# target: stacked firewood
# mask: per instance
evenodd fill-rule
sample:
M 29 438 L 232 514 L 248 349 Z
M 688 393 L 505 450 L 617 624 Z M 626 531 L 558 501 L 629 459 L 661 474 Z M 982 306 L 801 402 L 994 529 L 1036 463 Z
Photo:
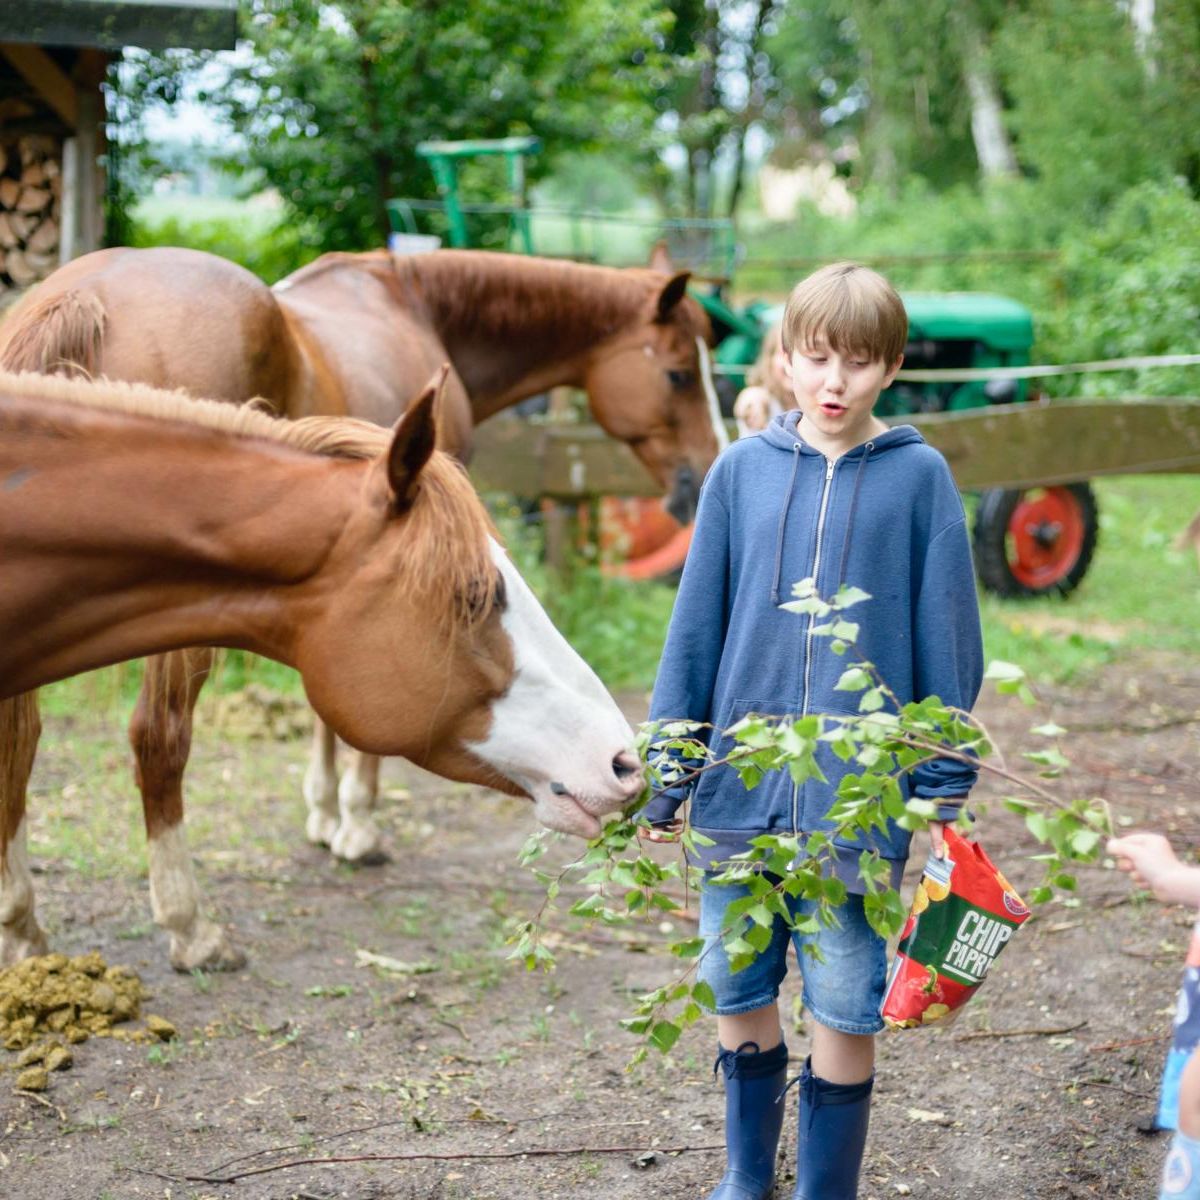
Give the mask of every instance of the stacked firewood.
M 62 147 L 58 139 L 44 135 L 29 134 L 10 142 L 0 142 L 0 288 L 25 288 L 47 276 L 57 267 L 60 231 L 61 161 Z

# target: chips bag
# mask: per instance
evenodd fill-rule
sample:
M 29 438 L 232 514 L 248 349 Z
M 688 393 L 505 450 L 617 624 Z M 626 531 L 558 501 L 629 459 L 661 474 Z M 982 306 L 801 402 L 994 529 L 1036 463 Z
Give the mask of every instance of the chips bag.
M 1178 1129 L 1179 1087 L 1183 1069 L 1200 1043 L 1200 916 L 1193 930 L 1177 1001 L 1172 1042 L 1164 1067 L 1159 1103 L 1155 1123 L 1158 1128 L 1172 1130 Z
M 945 858 L 930 858 L 917 888 L 890 973 L 881 1014 L 889 1028 L 908 1028 L 949 1018 L 961 1008 L 981 984 L 1002 948 L 1031 913 L 1002 874 L 996 869 L 978 843 L 965 839 L 948 826 L 945 830 Z

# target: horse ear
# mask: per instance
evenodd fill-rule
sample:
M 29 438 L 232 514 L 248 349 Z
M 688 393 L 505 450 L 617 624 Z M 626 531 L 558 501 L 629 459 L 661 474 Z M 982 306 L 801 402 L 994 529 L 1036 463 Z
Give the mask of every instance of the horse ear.
M 436 410 L 449 370 L 449 363 L 444 363 L 423 390 L 419 398 L 407 409 L 394 428 L 393 438 L 387 454 L 387 474 L 395 512 L 404 512 L 414 501 L 419 489 L 419 475 L 431 456 L 436 446 Z
M 657 302 L 657 314 L 655 318 L 656 323 L 664 323 L 669 320 L 672 311 L 684 297 L 691 272 L 684 271 L 676 274 L 664 285 Z
M 659 239 L 653 244 L 647 265 L 653 270 L 669 275 L 673 273 L 673 266 L 670 256 L 666 239 Z

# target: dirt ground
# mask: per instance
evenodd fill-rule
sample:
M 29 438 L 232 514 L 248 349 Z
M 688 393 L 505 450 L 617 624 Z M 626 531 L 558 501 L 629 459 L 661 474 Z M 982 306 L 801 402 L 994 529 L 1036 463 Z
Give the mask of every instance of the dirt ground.
M 514 861 L 533 820 L 523 804 L 389 763 L 384 814 L 393 859 L 381 867 L 350 870 L 303 842 L 299 787 L 305 743 L 253 741 L 201 727 L 191 766 L 193 851 L 210 904 L 251 958 L 240 974 L 185 976 L 170 971 L 164 937 L 149 924 L 146 878 L 134 868 L 75 870 L 67 853 L 35 857 L 41 918 L 55 948 L 72 955 L 92 950 L 137 969 L 154 995 L 145 1008 L 174 1021 L 182 1037 L 166 1048 L 92 1039 L 39 1102 L 12 1092 L 13 1073 L 0 1072 L 0 1196 L 30 1200 L 162 1198 L 474 1200 L 701 1198 L 720 1176 L 722 1092 L 712 1075 L 712 1022 L 688 1032 L 670 1057 L 624 1072 L 634 1042 L 616 1025 L 635 994 L 675 977 L 658 928 L 581 931 L 561 917 L 560 967 L 551 975 L 528 974 L 505 961 L 504 920 L 536 909 L 537 885 Z M 1130 898 L 1125 878 L 1100 867 L 1082 872 L 1079 906 L 1047 908 L 1021 931 L 957 1026 L 884 1035 L 861 1197 L 953 1197 L 957 1200 L 1152 1196 L 1168 1138 L 1137 1132 L 1153 1108 L 1191 916 Z M 1122 819 L 1167 829 L 1200 846 L 1200 665 L 1144 664 L 1109 672 L 1098 685 L 1050 694 L 1032 716 L 1013 702 L 988 699 L 980 710 L 1003 743 L 1014 747 L 1028 725 L 1049 717 L 1077 732 L 1071 787 L 1108 798 Z M 76 805 L 81 828 L 92 796 L 119 795 L 122 823 L 134 812 L 120 728 L 109 719 L 48 720 L 31 812 L 36 850 L 39 809 Z M 1019 888 L 1037 876 L 1023 828 L 993 804 L 980 838 Z M 358 948 L 434 969 L 390 977 L 355 964 Z M 795 1094 L 780 1161 L 780 1195 L 790 1196 Z M 798 1070 L 808 1038 L 792 1029 L 788 1041 Z M 305 1162 L 301 1160 L 406 1155 L 406 1161 Z M 628 712 L 638 718 L 644 699 L 629 697 Z M 798 990 L 789 976 L 785 1011 Z

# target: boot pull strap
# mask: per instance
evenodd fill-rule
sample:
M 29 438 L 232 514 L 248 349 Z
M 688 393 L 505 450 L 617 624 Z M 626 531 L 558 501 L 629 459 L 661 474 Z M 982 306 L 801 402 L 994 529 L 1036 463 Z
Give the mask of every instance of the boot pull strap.
M 714 1063 L 713 1070 L 714 1078 L 726 1062 L 732 1063 L 736 1061 L 737 1056 L 752 1047 L 755 1053 L 761 1053 L 759 1044 L 753 1041 L 742 1042 L 736 1049 L 731 1050 L 720 1047 Z

